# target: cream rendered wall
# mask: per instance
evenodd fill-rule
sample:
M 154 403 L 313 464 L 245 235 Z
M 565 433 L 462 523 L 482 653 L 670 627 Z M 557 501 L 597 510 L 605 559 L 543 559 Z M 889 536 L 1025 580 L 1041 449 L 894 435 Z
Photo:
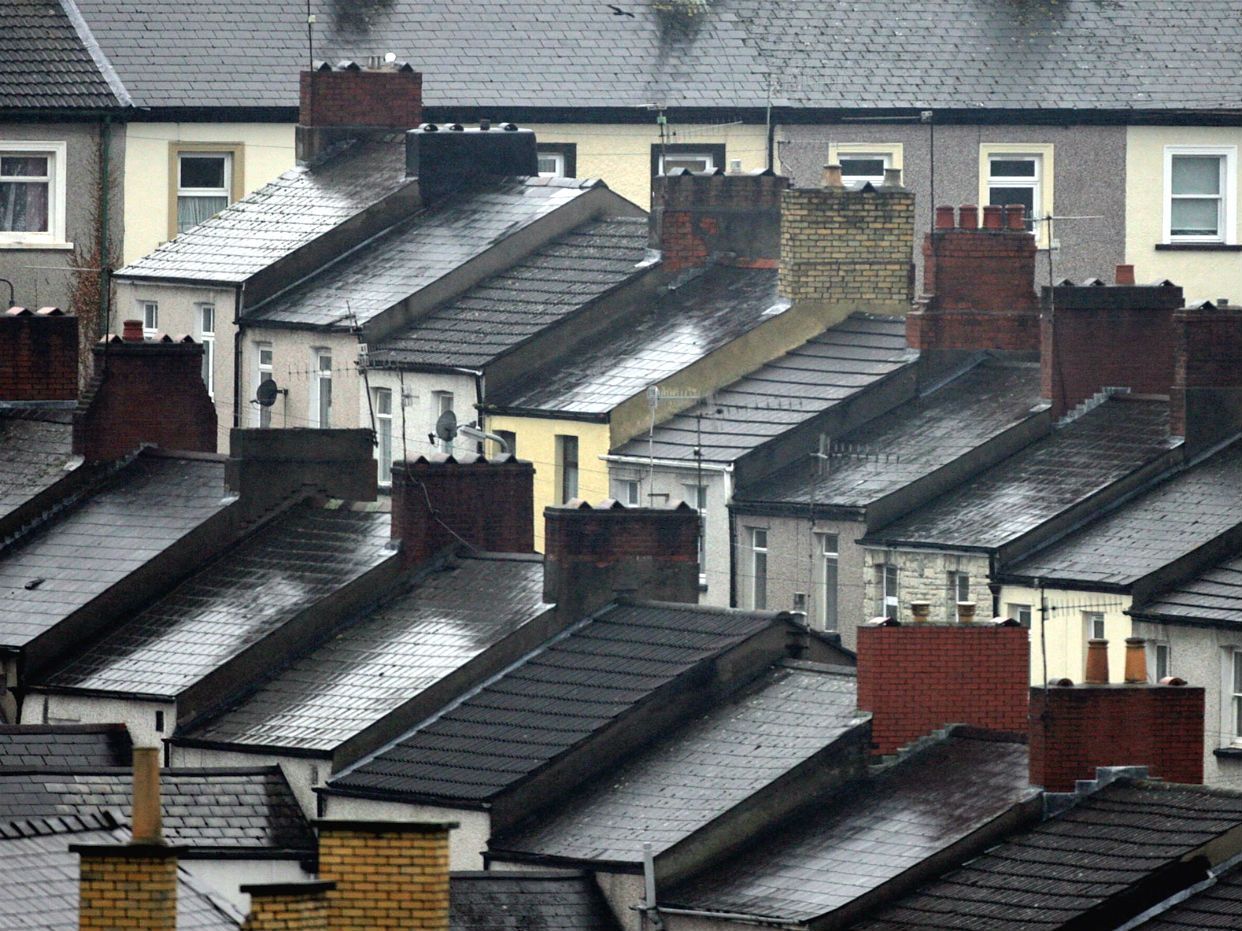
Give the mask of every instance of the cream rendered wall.
M 128 264 L 150 252 L 169 238 L 170 196 L 176 179 L 170 178 L 170 152 L 173 146 L 189 142 L 238 144 L 241 148 L 239 183 L 235 186 L 243 197 L 295 166 L 293 124 L 241 123 L 156 123 L 130 122 L 126 129 L 126 153 L 124 173 L 124 263 Z
M 246 326 L 242 341 L 241 424 L 252 428 L 259 425 L 259 406 L 251 403 L 257 387 L 257 344 L 270 343 L 273 350 L 272 375 L 279 389 L 286 389 L 288 393 L 278 396 L 272 408 L 271 428 L 312 426 L 311 411 L 312 381 L 317 349 L 328 349 L 332 355 L 332 409 L 330 426 L 334 428 L 354 428 L 370 424 L 361 420 L 362 382 L 358 367 L 359 349 L 357 339 L 349 333 L 313 330 Z
M 383 369 L 369 369 L 367 375 L 371 391 L 386 389 L 392 392 L 393 413 L 392 436 L 393 462 L 407 458 L 412 459 L 441 450 L 427 438 L 433 432 L 438 413 L 435 409 L 434 392 L 450 391 L 453 396 L 453 409 L 460 425 L 476 422 L 478 417 L 475 376 L 469 373 L 437 372 L 399 372 Z M 370 427 L 371 409 L 364 391 L 359 391 L 359 426 Z M 459 453 L 473 453 L 476 447 L 473 441 L 462 438 L 455 443 L 454 450 Z M 403 386 L 408 405 L 402 408 L 401 402 Z M 404 428 L 404 444 L 401 436 Z
M 171 765 L 177 767 L 256 767 L 279 765 L 291 789 L 305 816 L 312 819 L 317 817 L 317 796 L 312 789 L 322 784 L 330 772 L 331 764 L 329 760 L 302 757 L 286 756 L 256 746 L 254 753 L 231 750 L 180 746 L 173 744 L 169 749 Z
M 1124 668 L 1125 638 L 1133 635 L 1131 618 L 1124 613 L 1132 603 L 1128 594 L 1052 589 L 1042 590 L 1047 601 L 1048 617 L 1046 631 L 1042 629 L 1041 590 L 1009 584 L 1002 586 L 1001 598 L 1003 611 L 1012 603 L 1029 604 L 1032 608 L 1031 643 L 1031 683 L 1037 685 L 1044 681 L 1042 642 L 1046 639 L 1048 659 L 1047 674 L 1048 678 L 1067 678 L 1080 683 L 1084 678 L 1087 639 L 1085 611 L 1104 613 L 1105 632 L 1109 643 L 1110 681 L 1119 682 L 1123 679 Z
M 1166 146 L 1206 145 L 1211 146 L 1233 146 L 1242 152 L 1242 127 L 1131 126 L 1127 130 L 1126 159 L 1126 262 L 1133 264 L 1138 282 L 1167 279 L 1183 287 L 1188 302 L 1226 297 L 1235 303 L 1242 301 L 1242 251 L 1156 251 L 1155 245 L 1163 241 L 1165 189 L 1164 162 Z M 1242 160 L 1235 159 L 1236 176 L 1233 180 L 1233 203 L 1235 216 L 1234 243 L 1242 242 L 1242 210 L 1237 210 L 1239 194 L 1242 189 Z
M 475 871 L 483 869 L 482 852 L 486 849 L 490 834 L 490 817 L 487 812 L 465 809 L 443 808 L 425 805 L 328 795 L 324 797 L 326 805 L 325 818 L 333 820 L 350 820 L 392 822 L 456 822 L 459 826 L 450 832 L 450 871 Z
M 149 701 L 70 694 L 29 694 L 22 705 L 22 724 L 103 724 L 120 723 L 126 725 L 135 746 L 145 747 L 158 746 L 172 731 L 176 722 L 176 704 L 170 701 Z M 161 732 L 156 730 L 156 712 L 163 712 L 165 729 Z
M 534 124 L 523 127 L 533 129 L 539 143 L 572 143 L 576 145 L 576 175 L 581 178 L 601 178 L 614 191 L 647 210 L 650 205 L 651 171 L 651 146 L 660 143 L 659 129 L 655 123 L 656 115 L 652 110 L 650 124 Z M 740 159 L 744 171 L 766 168 L 767 153 L 766 127 L 752 124 L 701 125 L 669 123 L 666 142 L 679 145 L 708 144 L 724 144 L 726 164 L 719 166 L 728 170 L 731 160 Z

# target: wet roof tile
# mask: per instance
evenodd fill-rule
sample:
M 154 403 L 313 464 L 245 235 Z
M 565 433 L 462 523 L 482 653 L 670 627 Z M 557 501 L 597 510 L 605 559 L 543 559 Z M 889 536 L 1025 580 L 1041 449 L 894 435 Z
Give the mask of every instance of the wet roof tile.
M 40 683 L 48 687 L 173 696 L 311 606 L 393 556 L 390 514 L 301 504 L 294 507 L 235 548 L 228 551 L 134 618 L 115 627 L 108 637 L 77 656 Z
M 486 556 L 462 559 L 458 564 L 436 569 L 413 589 L 363 616 L 348 627 L 337 629 L 328 641 L 275 672 L 238 701 L 180 735 L 195 740 L 328 751 L 375 722 L 549 608 L 542 601 L 543 569 L 540 558 Z M 484 589 L 492 593 L 486 600 L 478 596 Z
M 75 28 L 63 5 L 53 0 L 6 0 L 0 7 L 0 109 L 90 109 L 119 107 L 120 102 L 92 53 L 87 41 Z
M 1232 622 L 1242 625 L 1242 555 L 1219 563 L 1180 583 L 1143 604 L 1134 606 L 1129 613 L 1137 617 L 1222 621 Z
M 1236 931 L 1242 911 L 1242 866 L 1236 865 L 1225 873 L 1218 873 L 1216 883 L 1192 896 L 1169 910 L 1147 922 L 1137 926 L 1135 931 Z
M 450 931 L 620 931 L 620 927 L 612 915 L 593 877 L 584 873 L 538 873 L 489 871 L 480 873 L 454 874 L 450 877 Z
M 68 411 L 36 411 L 0 410 L 0 518 L 4 517 L 65 476 L 67 466 L 72 458 L 72 413 Z
M 122 767 L 131 765 L 131 739 L 125 726 L 121 724 L 98 724 L 94 725 L 0 725 L 0 768 Z

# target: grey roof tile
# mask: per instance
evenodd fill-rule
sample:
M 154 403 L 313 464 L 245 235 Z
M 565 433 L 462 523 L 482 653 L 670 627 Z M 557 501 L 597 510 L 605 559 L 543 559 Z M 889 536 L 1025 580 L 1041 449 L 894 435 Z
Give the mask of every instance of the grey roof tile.
M 526 873 L 489 871 L 480 873 L 454 874 L 450 877 L 450 931 L 620 931 L 620 925 L 616 922 L 593 877 L 584 873 Z
M 1216 883 L 1149 921 L 1137 926 L 1136 931 L 1235 931 L 1242 926 L 1242 866 L 1235 865 L 1231 870 L 1219 875 Z
M 794 668 L 779 665 L 741 694 L 676 729 L 601 778 L 564 798 L 550 815 L 492 840 L 489 849 L 577 860 L 641 863 L 644 843 L 651 843 L 657 856 L 806 761 L 867 718 L 858 712 L 855 676 L 801 665 Z
M 570 748 L 625 714 L 628 710 L 700 664 L 775 623 L 775 615 L 686 606 L 637 603 L 617 605 L 579 623 L 542 645 L 511 668 L 449 705 L 387 747 L 347 769 L 329 781 L 329 787 L 340 792 L 471 801 L 486 801 L 560 756 Z
M 788 921 L 808 921 L 833 911 L 907 871 L 1034 794 L 1029 785 L 1026 745 L 957 735 L 914 755 L 878 777 L 867 779 L 819 802 L 814 810 L 753 844 L 748 850 L 663 894 L 664 905 L 753 915 Z
M 62 767 L 89 768 L 130 766 L 131 762 L 131 741 L 126 727 L 121 724 L 96 724 L 92 725 L 0 725 L 0 768 L 53 768 Z
M 72 507 L 0 551 L 0 598 L 5 608 L 0 614 L 0 644 L 22 646 L 113 586 L 225 507 L 223 460 L 189 459 L 143 453 L 112 476 L 109 482 Z
M 55 0 L 6 0 L 0 7 L 0 109 L 53 110 L 115 108 L 121 104 L 85 43 L 61 4 Z
M 1131 615 L 1167 619 L 1224 621 L 1242 624 L 1242 555 L 1221 562 L 1174 586 L 1146 602 L 1131 609 Z
M 739 380 L 717 391 L 709 401 L 701 402 L 657 425 L 651 438 L 644 434 L 613 451 L 618 455 L 692 461 L 697 443 L 696 418 L 702 414 L 701 446 L 704 461 L 731 462 L 777 436 L 808 421 L 834 405 L 914 362 L 918 354 L 907 348 L 903 317 L 855 313 L 839 324 Z
M 195 740 L 328 751 L 462 666 L 549 607 L 542 602 L 542 561 L 536 558 L 483 556 L 462 559 L 458 564 L 435 569 L 409 591 L 368 612 L 351 625 L 335 630 L 329 640 L 280 668 L 237 701 L 179 735 Z M 485 590 L 492 594 L 484 600 L 478 595 Z
M 63 477 L 72 457 L 72 411 L 0 410 L 0 519 L 9 514 Z

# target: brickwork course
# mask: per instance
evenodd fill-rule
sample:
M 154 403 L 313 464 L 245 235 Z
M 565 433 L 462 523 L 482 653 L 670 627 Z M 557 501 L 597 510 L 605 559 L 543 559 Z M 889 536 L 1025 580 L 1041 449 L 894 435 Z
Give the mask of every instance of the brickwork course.
M 35 313 L 27 311 L 0 316 L 0 401 L 31 401 L 76 400 L 78 393 L 78 319 L 54 309 L 45 309 Z
M 949 724 L 963 724 L 1006 733 L 1021 733 L 1027 730 L 1029 658 L 1029 632 L 1025 628 L 984 624 L 958 625 L 922 623 L 897 626 L 869 626 L 858 629 L 857 646 L 858 706 L 872 713 L 872 736 L 875 753 L 890 754 L 913 741 Z
M 318 69 L 312 72 L 302 71 L 300 77 L 300 121 L 304 126 L 325 127 L 354 127 L 363 126 L 411 129 L 422 123 L 422 75 L 405 66 L 379 72 L 360 69 Z
M 322 880 L 335 883 L 335 888 L 327 893 L 328 925 L 331 931 L 449 931 L 449 827 L 445 825 L 406 824 L 321 825 L 319 844 L 319 875 Z
M 781 237 L 780 294 L 794 301 L 847 301 L 908 303 L 912 298 L 912 265 L 910 261 L 914 234 L 914 193 L 903 189 L 888 189 L 802 188 L 785 190 L 781 198 Z
M 764 172 L 738 175 L 684 173 L 656 177 L 653 187 L 653 235 L 650 245 L 661 250 L 665 271 L 705 266 L 712 257 L 723 258 L 730 264 L 745 267 L 776 267 L 780 256 L 781 194 L 790 185 L 787 178 Z
M 103 852 L 81 851 L 79 913 L 79 931 L 175 931 L 177 906 L 177 860 L 172 848 L 151 852 L 144 848 L 115 847 Z
M 251 905 L 249 914 L 243 926 L 243 931 L 329 931 L 327 889 L 321 888 L 307 891 L 293 890 L 275 893 L 262 893 L 251 888 Z
M 1186 393 L 1199 389 L 1223 389 L 1235 391 L 1242 387 L 1242 374 L 1239 370 L 1239 363 L 1242 358 L 1242 308 L 1232 305 L 1228 307 L 1204 307 L 1179 309 L 1172 317 L 1175 334 L 1173 369 L 1173 384 L 1170 390 L 1170 432 L 1174 435 L 1186 435 Z

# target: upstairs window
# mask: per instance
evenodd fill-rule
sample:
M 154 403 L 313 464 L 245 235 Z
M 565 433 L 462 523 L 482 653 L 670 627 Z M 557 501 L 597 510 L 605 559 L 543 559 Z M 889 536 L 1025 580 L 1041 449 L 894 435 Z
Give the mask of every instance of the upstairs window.
M 392 390 L 385 388 L 373 388 L 372 393 L 372 403 L 375 419 L 376 441 L 376 452 L 378 463 L 378 479 L 381 484 L 391 484 L 392 478 L 393 448 L 393 413 Z
M 899 611 L 898 590 L 898 566 L 894 564 L 881 564 L 876 567 L 876 580 L 879 593 L 878 615 L 898 620 Z
M 756 610 L 765 610 L 767 606 L 768 560 L 768 530 L 761 528 L 751 528 L 750 533 L 752 573 L 751 607 Z
M 1166 148 L 1165 177 L 1166 196 L 1165 211 L 1165 242 L 1171 244 L 1233 244 L 1236 240 L 1236 147 L 1183 146 Z
M 314 368 L 312 372 L 311 397 L 311 426 L 322 429 L 330 428 L 332 417 L 332 356 L 329 350 L 315 350 L 314 355 Z
M 969 574 L 961 571 L 953 571 L 948 573 L 948 620 L 952 622 L 957 620 L 957 602 L 970 601 L 971 595 Z
M 181 233 L 200 224 L 228 206 L 232 187 L 232 170 L 233 154 L 228 152 L 196 152 L 184 151 L 177 154 L 177 219 L 176 232 Z
M 158 302 L 147 300 L 139 300 L 138 305 L 139 316 L 143 323 L 144 336 L 150 338 L 157 336 L 159 325 L 159 313 Z
M 1016 621 L 1023 627 L 1030 628 L 1031 624 L 1032 609 L 1030 604 L 1010 603 L 1007 610 L 1007 616 Z
M 837 631 L 839 626 L 838 609 L 839 536 L 834 533 L 818 534 L 820 545 L 820 585 L 821 593 L 820 620 L 822 629 L 826 631 Z
M 1087 631 L 1087 635 L 1088 639 L 1106 639 L 1104 614 L 1100 612 L 1084 612 L 1084 620 Z
M 209 394 L 214 398 L 214 353 L 215 331 L 214 323 L 215 311 L 214 305 L 201 303 L 198 307 L 198 335 L 203 347 L 204 352 L 202 366 L 202 375 Z
M 848 184 L 859 184 L 867 182 L 877 185 L 883 182 L 885 170 L 891 166 L 891 155 L 887 153 L 851 153 L 840 155 L 840 165 L 844 182 Z
M 631 506 L 640 506 L 641 502 L 641 495 L 640 482 L 637 480 L 622 480 L 620 483 L 620 500 L 625 504 Z
M 548 143 L 540 142 L 537 148 L 538 170 L 539 176 L 546 177 L 567 178 L 576 176 L 576 144 L 570 143 Z
M 556 440 L 556 467 L 558 482 L 559 503 L 564 504 L 578 497 L 579 493 L 579 448 L 578 437 L 569 435 L 557 435 Z
M 652 146 L 652 176 L 665 175 L 676 169 L 684 169 L 694 172 L 712 171 L 726 165 L 726 150 L 724 144 L 691 144 L 669 143 L 663 146 L 656 144 Z
M 271 343 L 256 343 L 256 375 L 255 384 L 256 388 L 265 381 L 273 380 L 273 352 Z M 270 428 L 272 407 L 256 405 L 255 425 L 261 428 Z
M 1034 155 L 1005 155 L 990 155 L 988 163 L 988 195 L 987 204 L 1001 206 L 1020 204 L 1025 207 L 1026 227 L 1027 231 L 1034 231 L 1036 218 L 1041 214 L 1037 208 L 1041 203 L 1041 159 Z
M 1233 744 L 1242 744 L 1242 649 L 1235 649 L 1230 652 L 1231 662 L 1231 668 L 1229 672 L 1229 680 L 1231 687 L 1231 702 L 1232 716 L 1230 736 Z
M 65 143 L 43 142 L 12 142 L 0 140 L 0 245 L 65 246 Z
M 706 549 L 707 519 L 706 513 L 707 503 L 707 485 L 685 484 L 686 502 L 696 509 L 699 516 L 698 556 L 700 579 L 700 585 L 706 584 L 707 553 Z
M 454 410 L 454 393 L 449 391 L 432 391 L 431 396 L 432 409 L 431 415 L 436 449 L 446 454 L 452 454 L 454 446 L 453 439 L 443 439 L 434 433 L 435 427 L 442 415 Z

